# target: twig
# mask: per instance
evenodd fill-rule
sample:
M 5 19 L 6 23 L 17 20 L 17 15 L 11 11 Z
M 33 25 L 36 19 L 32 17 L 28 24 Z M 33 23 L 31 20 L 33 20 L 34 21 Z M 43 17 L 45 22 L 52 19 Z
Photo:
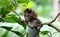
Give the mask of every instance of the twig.
M 60 29 L 59 29 L 55 26 L 52 24 L 48 24 L 48 26 L 52 27 L 58 31 L 59 33 L 60 31 Z
M 50 23 L 45 23 L 41 25 L 47 25 L 54 28 L 55 29 L 59 32 L 60 32 L 60 28 L 59 30 L 57 27 Z
M 52 23 L 57 19 L 60 14 L 60 11 L 57 15 L 50 23 Z
M 54 28 L 55 29 L 59 32 L 60 32 L 60 29 L 59 29 L 55 26 L 51 24 L 56 21 L 56 20 L 60 14 L 59 12 L 57 15 L 51 22 L 42 24 L 43 25 L 47 25 Z
M 21 19 L 20 15 L 15 12 L 17 11 L 12 11 L 19 17 L 20 21 Z
M 55 26 L 51 24 L 57 19 L 60 14 L 60 11 L 55 18 L 56 19 L 54 19 L 48 24 L 47 25 L 54 28 L 59 32 L 60 32 L 60 29 L 59 29 Z

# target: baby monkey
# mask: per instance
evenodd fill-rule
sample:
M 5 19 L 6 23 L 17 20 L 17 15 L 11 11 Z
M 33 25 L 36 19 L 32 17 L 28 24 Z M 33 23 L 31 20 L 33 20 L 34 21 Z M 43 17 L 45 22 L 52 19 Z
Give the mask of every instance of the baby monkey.
M 24 12 L 25 23 L 27 24 L 28 28 L 28 37 L 39 37 L 39 32 L 42 26 L 42 25 L 41 21 L 37 18 L 37 14 L 31 9 L 26 9 Z

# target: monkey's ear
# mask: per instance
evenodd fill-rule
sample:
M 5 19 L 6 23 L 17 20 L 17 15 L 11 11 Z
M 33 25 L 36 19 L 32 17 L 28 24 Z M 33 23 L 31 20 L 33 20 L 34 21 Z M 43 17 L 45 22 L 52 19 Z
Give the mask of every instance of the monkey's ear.
M 35 18 L 37 18 L 37 13 L 34 13 L 33 16 Z

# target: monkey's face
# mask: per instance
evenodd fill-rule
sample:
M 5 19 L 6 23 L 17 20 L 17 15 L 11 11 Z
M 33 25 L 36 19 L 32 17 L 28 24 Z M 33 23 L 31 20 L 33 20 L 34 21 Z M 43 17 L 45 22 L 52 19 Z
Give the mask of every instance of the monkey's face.
M 26 9 L 24 12 L 25 21 L 28 21 L 26 22 L 31 21 L 32 21 L 37 18 L 37 16 L 35 12 L 30 9 Z
M 27 11 L 24 15 L 26 21 L 29 21 L 32 17 L 32 13 L 27 13 Z

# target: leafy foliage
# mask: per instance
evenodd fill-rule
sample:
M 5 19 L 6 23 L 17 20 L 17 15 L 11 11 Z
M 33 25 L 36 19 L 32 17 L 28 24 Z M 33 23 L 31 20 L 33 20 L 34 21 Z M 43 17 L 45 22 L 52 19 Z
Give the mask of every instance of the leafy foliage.
M 14 19 L 9 15 L 5 17 L 5 22 L 12 23 L 16 23 Z M 15 17 L 17 15 L 11 14 L 12 15 Z
M 13 19 L 19 24 L 22 25 L 26 30 L 26 24 L 25 23 L 20 20 L 22 19 L 15 17 L 17 16 L 11 15 L 10 15 L 12 18 Z
M 25 2 L 28 3 L 28 0 L 27 1 L 25 0 L 23 1 L 23 0 L 0 0 L 0 6 L 1 8 L 0 8 L 0 22 L 2 22 L 4 20 L 4 22 L 16 23 L 16 22 L 18 23 L 21 25 L 26 29 L 26 26 L 25 23 L 21 22 L 20 18 L 17 18 L 15 15 L 9 15 L 8 17 L 7 14 L 9 14 L 12 10 L 15 10 L 17 8 L 19 3 L 25 3 Z M 7 27 L 7 26 L 1 26 L 1 28 L 7 29 L 6 30 L 11 31 L 12 28 L 11 27 Z M 13 32 L 16 34 L 20 36 L 21 35 L 22 36 L 22 34 L 20 32 L 17 32 L 17 31 L 12 31 Z M 3 18 L 5 18 L 3 19 Z M 5 19 L 5 20 L 4 19 Z
M 20 32 L 16 31 L 12 31 L 12 29 L 11 31 L 12 27 L 2 26 L 0 28 L 3 28 L 16 34 L 19 36 L 21 36 L 19 35 L 23 36 Z

